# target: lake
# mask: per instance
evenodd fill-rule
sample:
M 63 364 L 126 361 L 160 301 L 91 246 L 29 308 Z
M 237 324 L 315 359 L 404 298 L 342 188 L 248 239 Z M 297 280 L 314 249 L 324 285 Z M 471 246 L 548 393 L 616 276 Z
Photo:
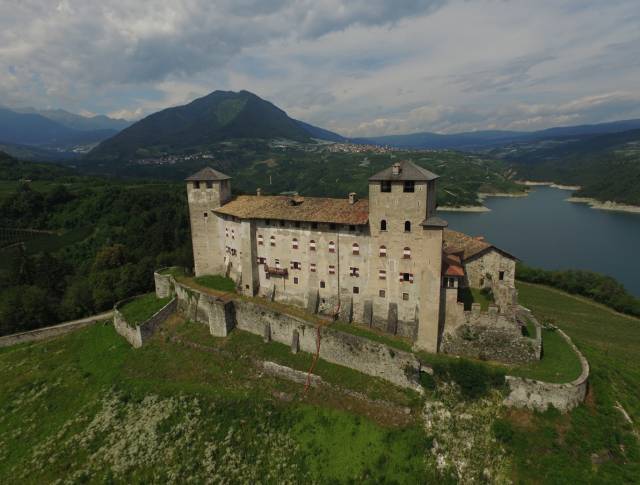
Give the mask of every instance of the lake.
M 493 197 L 486 199 L 485 204 L 492 211 L 483 213 L 442 212 L 438 214 L 449 222 L 449 227 L 473 236 L 482 235 L 490 242 L 516 256 L 528 265 L 548 269 L 582 269 L 594 271 L 612 276 L 622 283 L 630 293 L 640 297 L 640 263 L 636 258 L 640 250 L 640 214 L 590 209 L 589 205 L 565 202 L 572 192 L 544 186 L 532 187 L 529 197 L 513 198 L 503 198 Z

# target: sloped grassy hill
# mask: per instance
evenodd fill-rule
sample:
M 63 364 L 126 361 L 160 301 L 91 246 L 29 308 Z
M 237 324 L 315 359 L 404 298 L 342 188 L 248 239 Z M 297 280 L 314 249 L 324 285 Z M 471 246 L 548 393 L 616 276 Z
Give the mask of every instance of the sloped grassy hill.
M 587 403 L 565 417 L 551 410 L 543 414 L 499 408 L 495 397 L 466 403 L 447 386 L 431 391 L 426 402 L 375 379 L 320 361 L 317 371 L 326 381 L 368 395 L 367 401 L 333 390 L 312 389 L 302 402 L 300 386 L 260 374 L 251 359 L 276 360 L 296 368 L 307 368 L 311 356 L 290 354 L 287 348 L 238 331 L 224 341 L 209 336 L 204 326 L 172 319 L 149 347 L 134 351 L 108 326 L 98 325 L 56 340 L 0 349 L 0 482 L 49 483 L 61 478 L 76 482 L 116 483 L 149 482 L 185 483 L 188 479 L 262 483 L 343 483 L 456 483 L 451 474 L 453 462 L 462 481 L 471 477 L 495 483 L 634 483 L 640 475 L 640 451 L 635 427 L 627 422 L 616 406 L 624 407 L 636 424 L 640 419 L 640 321 L 617 315 L 593 303 L 543 287 L 520 284 L 521 300 L 545 321 L 552 321 L 567 331 L 590 359 L 593 371 Z M 445 463 L 439 472 L 436 455 L 443 455 Z M 420 419 L 423 414 L 432 420 L 428 427 Z M 391 407 L 374 403 L 383 398 Z

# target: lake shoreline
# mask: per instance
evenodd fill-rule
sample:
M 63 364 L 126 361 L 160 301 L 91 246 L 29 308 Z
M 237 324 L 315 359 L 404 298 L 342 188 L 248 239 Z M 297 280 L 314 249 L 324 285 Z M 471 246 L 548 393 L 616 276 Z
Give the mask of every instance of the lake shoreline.
M 560 184 L 550 181 L 546 181 L 538 182 L 540 181 L 518 180 L 520 181 L 515 181 L 515 183 L 529 187 L 542 186 L 547 186 L 558 189 L 562 190 L 573 191 L 578 191 L 583 187 L 576 185 L 566 185 Z
M 584 197 L 570 197 L 564 200 L 573 203 L 579 203 L 588 204 L 592 209 L 612 211 L 631 213 L 640 214 L 640 206 L 625 204 L 609 201 L 602 202 L 592 198 Z
M 459 212 L 480 213 L 489 212 L 492 210 L 487 207 L 483 205 L 478 206 L 443 206 L 437 207 L 437 211 L 446 212 Z

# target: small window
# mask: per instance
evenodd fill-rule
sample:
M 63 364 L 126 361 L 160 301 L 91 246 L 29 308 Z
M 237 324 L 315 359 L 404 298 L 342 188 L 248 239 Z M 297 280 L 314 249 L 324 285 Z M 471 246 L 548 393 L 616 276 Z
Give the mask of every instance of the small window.
M 502 281 L 504 280 L 505 273 L 504 271 L 500 271 L 499 274 L 499 280 Z
M 318 224 L 317 222 L 313 222 L 312 224 L 311 222 L 311 228 L 314 229 L 318 229 Z
M 381 184 L 381 192 L 383 192 L 387 193 L 391 192 L 391 181 L 382 181 Z
M 234 239 L 235 239 L 235 231 L 233 228 L 231 231 L 231 238 Z
M 295 238 L 293 238 L 292 243 L 292 249 L 298 249 L 299 245 L 298 247 L 298 240 Z
M 198 181 L 194 181 L 193 184 L 193 188 L 195 189 L 199 189 L 200 187 L 200 182 Z
M 310 251 L 315 251 L 316 249 L 316 244 L 315 240 L 311 240 L 309 243 L 309 247 Z
M 409 247 L 405 247 L 403 251 L 403 259 L 410 259 L 411 257 L 411 250 Z
M 407 293 L 402 293 L 402 298 L 404 301 L 408 301 L 409 299 L 409 294 Z
M 386 270 L 379 270 L 379 279 L 384 280 L 386 279 Z
M 213 188 L 213 184 L 212 181 L 206 181 L 206 188 L 209 189 Z
M 300 228 L 301 226 L 301 222 L 299 221 L 295 221 L 294 225 L 295 225 L 296 228 Z
M 330 223 L 329 228 L 331 230 L 336 230 L 337 226 L 335 223 Z
M 359 294 L 359 287 L 353 287 L 353 293 L 355 294 Z
M 271 235 L 273 236 L 270 236 L 270 245 L 271 247 L 275 247 L 276 245 L 275 236 Z
M 293 280 L 294 284 L 296 284 L 297 285 L 299 281 L 298 277 L 294 277 Z
M 310 271 L 312 272 L 316 272 L 316 263 L 311 263 L 310 266 Z
M 203 216 L 205 219 L 208 217 L 208 213 L 206 212 L 205 213 L 204 211 Z
M 258 245 L 264 245 L 264 240 L 262 235 L 258 235 L 257 237 L 257 241 Z
M 406 194 L 408 192 L 413 193 L 415 190 L 415 182 L 413 181 L 405 181 L 404 183 L 403 190 Z
M 386 291 L 384 290 L 379 290 L 379 297 L 384 298 L 386 297 Z
M 359 268 L 355 267 L 350 267 L 350 276 L 357 277 L 359 277 Z
M 326 286 L 325 281 L 320 281 L 320 288 L 325 288 Z
M 269 226 L 270 225 L 270 221 L 269 219 L 265 219 L 265 221 L 264 221 L 266 226 Z
M 385 246 L 383 245 L 384 246 L 380 246 L 379 251 L 379 256 L 382 257 L 386 257 L 387 254 L 387 250 Z
M 294 269 L 299 270 L 301 269 L 301 263 L 299 262 L 291 261 L 290 264 L 290 269 Z
M 404 226 L 404 231 L 407 232 L 411 232 L 411 222 L 409 221 L 405 221 Z
M 400 281 L 403 282 L 413 282 L 413 275 L 410 273 L 400 273 Z
M 353 243 L 352 247 L 352 251 L 353 255 L 358 255 L 360 254 L 359 245 L 358 243 Z
M 484 281 L 485 281 L 484 277 L 481 277 L 480 280 L 480 286 L 483 287 L 484 287 Z
M 285 227 L 286 224 L 284 220 L 280 220 L 279 223 L 279 224 L 281 227 Z
M 381 220 L 380 225 L 380 231 L 386 231 L 387 229 L 387 221 L 385 220 Z
M 349 230 L 350 232 L 354 232 L 356 229 L 355 225 L 349 225 Z
M 329 274 L 335 274 L 335 267 L 334 265 L 330 265 L 329 268 Z
M 229 237 L 229 232 L 228 228 L 225 228 L 225 237 Z
M 259 257 L 257 258 L 258 264 L 266 264 L 266 258 L 264 257 Z
M 335 243 L 332 241 L 330 241 L 328 247 L 330 253 L 335 253 Z
M 280 268 L 280 261 L 279 259 L 275 259 L 275 266 L 276 268 Z

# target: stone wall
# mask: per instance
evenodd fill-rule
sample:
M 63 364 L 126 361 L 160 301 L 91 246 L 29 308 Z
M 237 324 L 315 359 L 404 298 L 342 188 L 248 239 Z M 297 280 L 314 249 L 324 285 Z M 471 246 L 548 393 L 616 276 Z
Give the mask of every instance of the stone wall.
M 538 340 L 523 336 L 521 328 L 514 315 L 508 315 L 501 313 L 496 305 L 490 305 L 487 312 L 482 312 L 479 303 L 473 303 L 471 311 L 465 311 L 463 302 L 453 302 L 453 291 L 449 289 L 446 304 L 444 331 L 440 347 L 442 352 L 451 354 L 515 364 L 535 361 L 540 359 L 540 344 Z
M 154 272 L 155 291 L 157 298 L 164 298 L 172 296 L 174 291 L 173 288 L 172 280 L 168 274 L 162 274 L 162 271 L 174 268 L 176 267 L 168 267 L 166 268 L 162 268 Z
M 504 401 L 505 406 L 524 407 L 534 410 L 544 411 L 551 405 L 563 412 L 568 412 L 584 401 L 588 387 L 589 365 L 586 359 L 569 338 L 562 330 L 556 329 L 577 354 L 580 360 L 582 370 L 580 376 L 572 382 L 564 384 L 555 384 L 512 376 L 506 376 L 506 382 L 511 392 Z
M 166 320 L 171 314 L 175 313 L 177 306 L 177 302 L 175 298 L 173 299 L 146 321 L 138 325 L 132 325 L 128 323 L 122 314 L 119 310 L 123 305 L 138 297 L 133 297 L 118 302 L 114 307 L 114 313 L 113 317 L 114 327 L 117 333 L 124 337 L 134 348 L 140 348 L 153 334 L 157 326 Z
M 56 325 L 4 336 L 0 337 L 0 347 L 6 347 L 23 343 L 43 340 L 63 335 L 87 326 L 93 325 L 103 320 L 111 319 L 113 312 L 110 311 L 97 315 Z
M 289 346 L 294 342 L 297 350 L 315 354 L 317 349 L 318 335 L 320 339 L 320 348 L 319 357 L 326 361 L 356 370 L 368 375 L 384 379 L 396 385 L 422 392 L 418 380 L 420 363 L 413 354 L 394 349 L 379 343 L 336 330 L 326 326 L 319 327 L 305 320 L 277 311 L 266 305 L 244 299 L 232 300 L 212 296 L 186 286 L 174 281 L 177 306 L 178 310 L 188 318 L 208 325 L 213 335 L 224 336 L 232 329 L 237 328 Z

